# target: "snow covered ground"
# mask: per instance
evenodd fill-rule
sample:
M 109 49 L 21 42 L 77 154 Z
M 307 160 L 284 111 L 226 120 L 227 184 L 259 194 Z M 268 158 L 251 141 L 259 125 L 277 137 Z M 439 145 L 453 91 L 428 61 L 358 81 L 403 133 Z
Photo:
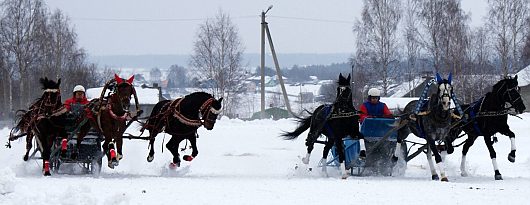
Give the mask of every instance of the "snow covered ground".
M 335 169 L 327 169 L 331 177 L 323 177 L 316 167 L 310 174 L 304 169 L 295 170 L 294 166 L 300 163 L 299 157 L 305 153 L 304 141 L 307 132 L 295 141 L 286 141 L 278 137 L 282 131 L 292 130 L 298 125 L 291 119 L 275 121 L 270 120 L 244 121 L 223 118 L 218 121 L 214 129 L 210 131 L 200 128 L 198 142 L 199 154 L 192 163 L 185 162 L 178 171 L 171 171 L 166 168 L 172 156 L 166 148 L 162 154 L 162 141 L 167 142 L 171 136 L 160 134 L 157 139 L 155 160 L 151 163 L 146 162 L 147 142 L 138 140 L 124 140 L 124 157 L 117 168 L 112 170 L 104 166 L 100 178 L 84 175 L 56 175 L 49 177 L 41 176 L 41 160 L 22 161 L 25 145 L 24 140 L 14 141 L 12 149 L 0 148 L 0 204 L 202 204 L 405 204 L 527 204 L 530 191 L 530 147 L 529 128 L 530 113 L 522 114 L 523 120 L 511 116 L 509 122 L 517 137 L 517 158 L 514 164 L 508 162 L 507 157 L 511 145 L 507 137 L 499 135 L 499 143 L 495 144 L 500 170 L 504 177 L 503 181 L 494 181 L 491 162 L 483 141 L 479 137 L 468 156 L 468 162 L 471 176 L 465 178 L 460 176 L 459 168 L 461 147 L 457 148 L 454 154 L 448 156 L 446 168 L 450 182 L 431 181 L 427 163 L 423 154 L 410 161 L 404 176 L 394 177 L 373 176 L 367 177 L 351 177 L 342 181 Z M 311 160 L 311 166 L 315 167 L 321 155 L 322 146 L 317 146 Z M 5 145 L 9 128 L 0 128 L 0 144 Z

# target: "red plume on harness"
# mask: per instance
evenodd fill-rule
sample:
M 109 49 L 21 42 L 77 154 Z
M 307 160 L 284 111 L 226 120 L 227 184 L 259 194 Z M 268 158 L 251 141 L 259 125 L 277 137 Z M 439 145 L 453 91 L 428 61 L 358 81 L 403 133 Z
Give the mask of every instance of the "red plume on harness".
M 117 84 L 121 84 L 123 82 L 122 78 L 120 78 L 116 73 L 114 76 L 117 83 Z
M 127 83 L 132 85 L 132 83 L 134 79 L 134 75 L 133 75 L 127 80 L 126 81 Z

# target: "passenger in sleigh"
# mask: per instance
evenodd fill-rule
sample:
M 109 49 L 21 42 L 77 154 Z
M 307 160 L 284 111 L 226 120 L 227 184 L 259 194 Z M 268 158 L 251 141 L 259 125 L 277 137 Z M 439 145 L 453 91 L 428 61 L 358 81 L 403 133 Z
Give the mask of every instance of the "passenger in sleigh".
M 380 98 L 381 92 L 379 89 L 375 88 L 371 88 L 368 92 L 368 96 L 367 101 L 365 101 L 362 105 L 361 103 L 360 110 L 361 112 L 359 120 L 361 124 L 363 122 L 365 118 L 393 118 L 393 115 L 385 103 L 381 102 L 380 103 Z
M 64 116 L 64 123 L 65 127 L 69 127 L 70 129 L 74 129 L 78 126 L 83 126 L 80 124 L 84 117 L 88 118 L 92 118 L 92 111 L 84 106 L 90 103 L 87 99 L 85 95 L 85 88 L 81 85 L 76 85 L 73 90 L 73 96 L 65 101 L 62 108 L 52 114 L 52 116 Z M 67 145 L 67 136 L 62 136 L 61 145 L 61 154 L 64 155 L 66 151 Z

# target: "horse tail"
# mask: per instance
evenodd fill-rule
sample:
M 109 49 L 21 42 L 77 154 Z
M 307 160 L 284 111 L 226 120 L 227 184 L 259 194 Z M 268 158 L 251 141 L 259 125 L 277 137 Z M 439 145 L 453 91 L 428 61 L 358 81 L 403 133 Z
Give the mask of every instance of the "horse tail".
M 312 116 L 309 116 L 305 118 L 298 118 L 298 120 L 297 121 L 301 124 L 292 132 L 284 132 L 281 136 L 286 140 L 292 140 L 296 139 L 299 135 L 309 128 L 311 124 L 311 120 Z

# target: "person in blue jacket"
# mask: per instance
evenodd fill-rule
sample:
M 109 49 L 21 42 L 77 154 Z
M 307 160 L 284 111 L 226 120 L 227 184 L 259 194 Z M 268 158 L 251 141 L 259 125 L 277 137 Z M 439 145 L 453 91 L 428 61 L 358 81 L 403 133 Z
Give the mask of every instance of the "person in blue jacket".
M 380 101 L 381 92 L 379 89 L 375 88 L 371 88 L 368 92 L 368 96 L 367 101 L 364 102 L 360 107 L 361 114 L 360 116 L 360 120 L 361 124 L 363 122 L 365 118 L 381 118 L 392 117 L 392 114 L 385 103 L 381 102 Z

